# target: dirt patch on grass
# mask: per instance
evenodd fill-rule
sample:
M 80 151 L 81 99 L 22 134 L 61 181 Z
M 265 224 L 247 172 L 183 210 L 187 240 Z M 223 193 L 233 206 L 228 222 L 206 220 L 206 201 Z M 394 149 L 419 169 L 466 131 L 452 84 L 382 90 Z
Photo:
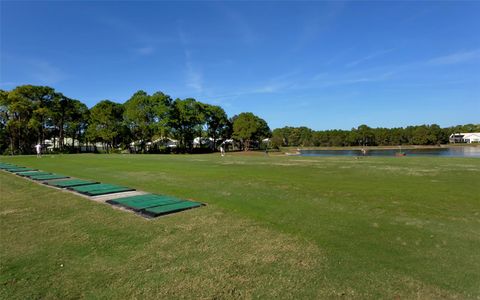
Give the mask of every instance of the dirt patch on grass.
M 9 209 L 1 210 L 0 212 L 0 216 L 4 216 L 12 214 L 19 214 L 30 211 L 32 209 L 25 208 L 27 209 Z
M 435 176 L 439 174 L 441 170 L 438 168 L 432 168 L 428 169 L 426 168 L 410 167 L 388 166 L 378 166 L 372 165 L 368 167 L 377 170 L 385 171 L 398 174 L 400 175 L 419 176 Z

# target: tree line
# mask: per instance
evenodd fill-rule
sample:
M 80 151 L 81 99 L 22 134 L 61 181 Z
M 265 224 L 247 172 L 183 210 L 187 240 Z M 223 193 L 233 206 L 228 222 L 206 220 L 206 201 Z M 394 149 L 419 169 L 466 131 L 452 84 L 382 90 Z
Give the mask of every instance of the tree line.
M 315 131 L 306 127 L 286 127 L 273 130 L 271 140 L 273 146 L 301 146 L 305 147 L 314 146 L 335 147 L 352 146 L 384 146 L 407 145 L 434 145 L 445 144 L 449 142 L 449 136 L 454 133 L 480 132 L 480 124 L 473 124 L 461 125 L 443 128 L 436 124 L 430 125 L 410 126 L 403 128 L 372 128 L 366 125 L 361 125 L 350 130 L 333 130 Z
M 76 152 L 80 150 L 79 145 L 100 145 L 108 152 L 118 149 L 133 149 L 141 153 L 162 151 L 162 141 L 170 138 L 176 141 L 175 151 L 184 152 L 193 152 L 193 140 L 198 137 L 212 140 L 207 147 L 214 152 L 221 141 L 232 138 L 237 141 L 240 149 L 249 149 L 253 142 L 271 136 L 271 131 L 266 122 L 252 113 L 242 113 L 229 118 L 222 107 L 200 102 L 192 98 L 182 99 L 174 99 L 160 91 L 150 95 L 143 91 L 138 91 L 122 104 L 107 100 L 100 101 L 90 109 L 82 102 L 68 97 L 50 87 L 44 86 L 22 85 L 10 91 L 0 90 L 0 152 L 7 154 L 23 154 L 32 153 L 34 145 L 49 140 L 58 146 L 57 152 Z
M 284 127 L 271 131 L 266 121 L 250 112 L 241 113 L 230 118 L 220 106 L 203 103 L 192 98 L 174 99 L 160 91 L 150 95 L 143 91 L 138 91 L 122 104 L 107 100 L 100 101 L 90 109 L 82 102 L 68 97 L 48 86 L 21 85 L 9 91 L 0 90 L 0 153 L 9 154 L 25 154 L 32 153 L 36 144 L 51 140 L 60 152 L 80 152 L 80 145 L 95 146 L 101 144 L 103 150 L 109 152 L 121 149 L 142 153 L 152 152 L 156 153 L 167 152 L 171 149 L 178 152 L 215 151 L 222 142 L 233 140 L 241 151 L 262 146 L 261 140 L 271 137 L 270 143 L 263 145 L 271 147 L 292 146 L 352 146 L 427 145 L 446 144 L 451 133 L 466 132 L 480 132 L 480 124 L 471 124 L 442 128 L 436 124 L 395 128 L 372 128 L 364 125 L 348 130 L 332 130 L 316 131 L 306 127 Z M 170 139 L 175 140 L 175 148 L 166 147 L 164 142 Z M 194 139 L 199 140 L 200 144 L 194 149 Z M 210 142 L 202 145 L 203 140 Z

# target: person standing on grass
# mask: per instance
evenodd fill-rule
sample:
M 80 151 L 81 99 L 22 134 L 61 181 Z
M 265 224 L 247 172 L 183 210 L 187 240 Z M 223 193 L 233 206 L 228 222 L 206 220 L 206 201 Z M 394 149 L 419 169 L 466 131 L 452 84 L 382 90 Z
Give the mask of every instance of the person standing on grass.
M 362 155 L 365 156 L 366 156 L 367 152 L 367 150 L 363 148 L 361 150 Z
M 35 146 L 35 147 L 37 155 L 37 159 L 39 157 L 41 157 L 41 145 L 40 143 Z
M 225 151 L 223 145 L 223 143 L 220 147 L 221 156 L 223 156 L 221 157 L 225 156 Z

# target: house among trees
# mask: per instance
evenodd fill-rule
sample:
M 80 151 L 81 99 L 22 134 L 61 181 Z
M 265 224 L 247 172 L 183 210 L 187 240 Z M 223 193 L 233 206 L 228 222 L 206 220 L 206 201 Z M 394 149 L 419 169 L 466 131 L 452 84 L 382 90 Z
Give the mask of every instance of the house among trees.
M 53 137 L 50 139 L 46 139 L 41 143 L 43 148 L 46 150 L 48 150 L 52 151 L 61 147 L 61 146 L 80 147 L 81 145 L 79 141 L 71 138 L 66 138 L 68 137 L 63 138 L 63 143 L 61 143 L 61 140 L 57 137 Z
M 161 148 L 167 148 L 172 149 L 177 147 L 178 146 L 178 142 L 177 140 L 166 137 L 161 137 L 163 138 L 159 138 L 152 141 L 145 142 L 141 140 L 137 141 L 134 141 L 129 144 L 130 145 L 129 149 L 130 153 L 136 153 L 142 150 L 142 143 L 144 144 L 144 148 L 148 151 L 153 152 L 160 149 Z
M 62 141 L 59 137 L 53 137 L 50 139 L 46 139 L 41 142 L 42 147 L 42 151 L 46 153 L 53 153 L 57 151 L 62 147 L 69 148 L 73 153 L 74 151 L 81 152 L 88 152 L 101 151 L 105 151 L 105 145 L 100 142 L 94 143 L 82 142 L 76 139 L 71 139 L 73 138 L 67 137 L 63 138 L 63 144 Z
M 195 137 L 193 140 L 193 147 L 196 148 L 202 148 L 202 147 L 206 148 L 210 148 L 215 149 L 215 144 L 214 146 L 215 141 L 213 138 L 209 137 L 208 138 L 204 137 Z
M 165 137 L 153 141 L 153 144 L 157 144 L 164 147 L 171 148 L 176 148 L 178 145 L 178 141 L 174 139 L 166 137 Z
M 480 132 L 474 132 L 472 133 L 454 133 L 450 135 L 449 140 L 450 143 L 480 143 Z

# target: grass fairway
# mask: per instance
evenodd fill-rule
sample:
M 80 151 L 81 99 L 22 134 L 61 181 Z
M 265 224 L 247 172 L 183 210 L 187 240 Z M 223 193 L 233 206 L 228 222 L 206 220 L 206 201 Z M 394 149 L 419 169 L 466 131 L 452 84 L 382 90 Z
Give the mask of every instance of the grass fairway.
M 350 158 L 311 158 L 235 154 L 222 158 L 218 155 L 77 155 L 2 157 L 1 161 L 68 175 L 206 202 L 209 206 L 150 220 L 68 193 L 48 188 L 0 171 L 1 193 L 0 218 L 0 298 L 78 298 L 89 297 L 112 298 L 317 298 L 321 297 L 376 298 L 480 298 L 480 159 L 442 158 L 368 158 L 357 160 Z

